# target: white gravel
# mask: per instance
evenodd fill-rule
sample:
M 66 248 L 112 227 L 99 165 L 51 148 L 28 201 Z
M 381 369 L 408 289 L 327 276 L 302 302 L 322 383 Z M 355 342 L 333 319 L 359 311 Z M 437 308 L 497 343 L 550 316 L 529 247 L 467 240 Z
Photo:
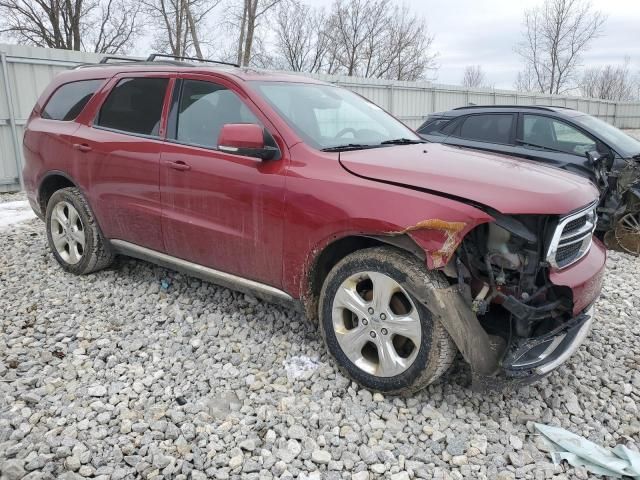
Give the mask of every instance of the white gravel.
M 47 249 L 43 225 L 38 219 L 7 226 L 0 234 L 0 469 L 3 479 L 159 478 L 198 479 L 213 478 L 389 479 L 435 478 L 440 479 L 589 478 L 585 470 L 553 466 L 532 426 L 534 421 L 563 427 L 610 448 L 621 442 L 635 449 L 640 445 L 638 403 L 640 399 L 640 260 L 616 253 L 610 255 L 605 289 L 592 335 L 571 361 L 548 378 L 517 393 L 474 394 L 466 385 L 467 368 L 463 366 L 435 385 L 409 398 L 386 397 L 368 392 L 344 378 L 332 364 L 316 331 L 300 314 L 142 262 L 124 259 L 112 269 L 81 278 L 62 272 Z

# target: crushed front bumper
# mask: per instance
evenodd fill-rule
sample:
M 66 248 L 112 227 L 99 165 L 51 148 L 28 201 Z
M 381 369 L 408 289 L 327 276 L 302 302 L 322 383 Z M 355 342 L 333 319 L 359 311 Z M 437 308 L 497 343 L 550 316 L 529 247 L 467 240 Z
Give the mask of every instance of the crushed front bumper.
M 540 380 L 564 363 L 571 357 L 584 341 L 588 335 L 595 317 L 595 307 L 592 305 L 579 315 L 557 329 L 542 336 L 524 339 L 509 345 L 501 362 L 501 368 L 499 374 L 492 376 L 486 376 L 473 372 L 473 386 L 474 390 L 501 389 L 528 384 Z
M 561 327 L 540 337 L 528 338 L 511 345 L 502 362 L 503 369 L 507 377 L 517 377 L 544 376 L 562 364 L 577 350 L 589 333 L 595 314 L 595 307 L 591 306 L 584 312 Z

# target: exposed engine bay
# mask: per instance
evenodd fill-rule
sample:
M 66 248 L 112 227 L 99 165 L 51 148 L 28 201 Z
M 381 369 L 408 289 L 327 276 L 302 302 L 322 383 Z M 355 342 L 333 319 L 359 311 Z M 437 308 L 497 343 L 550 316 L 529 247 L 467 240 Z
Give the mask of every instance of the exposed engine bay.
M 572 293 L 570 289 L 552 284 L 549 279 L 550 270 L 559 257 L 560 248 L 554 250 L 552 246 L 554 239 L 567 237 L 577 245 L 589 245 L 581 250 L 570 250 L 569 264 L 578 261 L 589 247 L 595 223 L 595 205 L 564 219 L 547 216 L 526 215 L 510 216 L 495 215 L 497 222 L 480 225 L 469 233 L 458 248 L 455 256 L 444 270 L 452 284 L 457 286 L 462 296 L 486 332 L 501 349 L 501 365 L 509 374 L 517 376 L 529 371 L 556 340 L 557 334 L 571 328 L 582 320 L 574 318 Z M 556 255 L 556 259 L 551 258 L 552 253 Z

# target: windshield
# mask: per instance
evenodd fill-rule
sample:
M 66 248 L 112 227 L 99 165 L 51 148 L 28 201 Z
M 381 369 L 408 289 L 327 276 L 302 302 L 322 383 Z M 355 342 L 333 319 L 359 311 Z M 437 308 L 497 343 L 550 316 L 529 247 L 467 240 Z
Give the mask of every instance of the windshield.
M 262 96 L 283 118 L 292 129 L 311 146 L 318 149 L 330 149 L 346 146 L 357 149 L 384 146 L 383 142 L 412 143 L 422 140 L 411 130 L 379 107 L 348 90 L 330 85 L 280 82 L 252 82 Z
M 624 157 L 631 157 L 640 153 L 640 142 L 617 128 L 606 122 L 594 117 L 587 115 L 574 117 L 575 122 L 593 131 L 607 143 L 611 147 Z

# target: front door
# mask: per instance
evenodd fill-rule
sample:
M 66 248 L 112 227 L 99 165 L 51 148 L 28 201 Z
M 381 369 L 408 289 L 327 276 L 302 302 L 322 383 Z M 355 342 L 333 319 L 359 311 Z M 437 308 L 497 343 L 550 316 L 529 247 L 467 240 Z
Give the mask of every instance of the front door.
M 556 118 L 535 114 L 522 114 L 520 123 L 518 127 L 518 150 L 517 154 L 529 159 L 544 162 L 568 170 L 595 181 L 594 170 L 586 155 L 589 151 L 600 151 L 607 153 L 602 145 L 591 136 L 575 127 Z
M 179 78 L 174 89 L 167 134 L 168 140 L 161 157 L 160 191 L 163 208 L 162 227 L 166 249 L 170 255 L 198 264 L 277 287 L 282 283 L 283 226 L 286 149 L 280 144 L 280 159 L 265 161 L 256 158 L 219 151 L 217 141 L 223 124 L 251 123 L 265 126 L 266 120 L 250 101 L 243 100 L 233 86 L 222 80 L 213 82 L 207 77 L 194 76 Z

